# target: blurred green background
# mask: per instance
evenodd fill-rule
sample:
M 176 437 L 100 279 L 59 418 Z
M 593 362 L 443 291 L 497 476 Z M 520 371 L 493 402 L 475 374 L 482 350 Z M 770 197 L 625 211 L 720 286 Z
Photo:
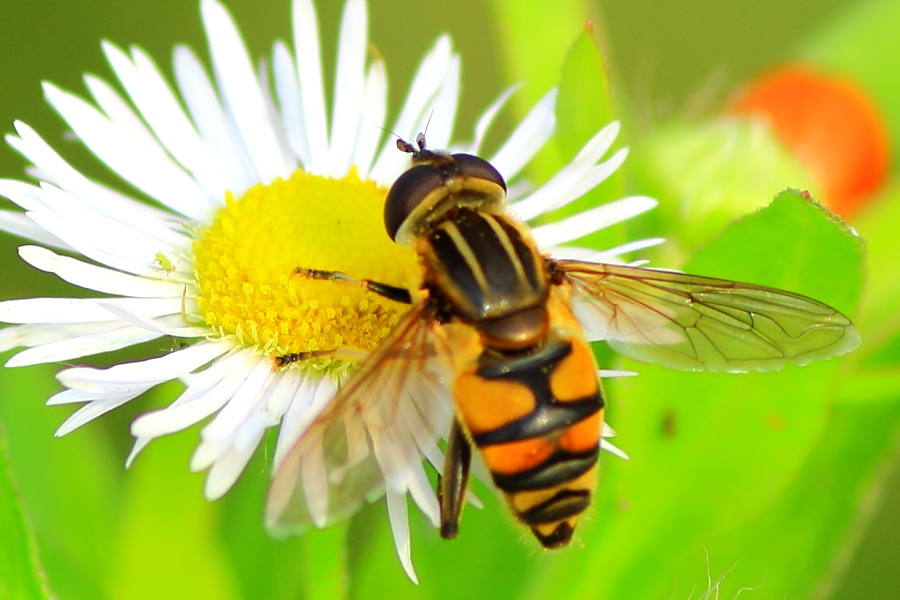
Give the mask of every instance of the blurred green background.
M 525 589 L 475 581 L 465 557 L 473 553 L 510 553 L 512 566 L 549 569 L 542 590 L 555 581 L 588 581 L 606 576 L 606 565 L 582 560 L 580 571 L 551 559 L 541 562 L 495 500 L 483 511 L 467 510 L 464 527 L 502 530 L 491 547 L 460 540 L 445 549 L 414 517 L 412 541 L 422 587 L 407 586 L 386 537 L 385 508 L 371 507 L 349 525 L 278 545 L 259 531 L 266 475 L 265 456 L 257 456 L 236 491 L 212 506 L 202 500 L 202 476 L 187 472 L 188 458 L 196 440 L 196 430 L 155 442 L 127 473 L 122 466 L 131 442 L 127 425 L 135 415 L 172 397 L 172 388 L 135 402 L 61 440 L 51 434 L 71 409 L 42 405 L 57 388 L 53 366 L 0 372 L 0 424 L 6 431 L 13 474 L 35 524 L 40 555 L 61 598 L 160 597 L 166 589 L 178 589 L 180 597 L 332 597 L 344 584 L 316 579 L 316 572 L 334 573 L 334 561 L 346 560 L 357 579 L 349 584 L 354 598 L 389 585 L 399 585 L 398 597 L 466 597 L 473 589 L 485 597 L 527 595 Z M 533 25 L 534 38 L 521 40 L 513 1 L 433 3 L 394 0 L 370 1 L 370 40 L 387 59 L 392 110 L 400 106 L 415 66 L 439 33 L 450 32 L 463 61 L 463 93 L 456 131 L 468 132 L 479 112 L 511 82 L 526 80 L 518 111 L 555 83 L 566 52 L 589 18 L 593 21 L 612 76 L 614 112 L 626 120 L 625 137 L 635 151 L 669 122 L 712 115 L 736 88 L 771 65 L 796 57 L 818 32 L 833 27 L 860 6 L 892 3 L 856 0 L 761 0 L 748 2 L 618 0 L 546 3 L 547 20 Z M 143 46 L 169 75 L 172 45 L 184 42 L 207 55 L 197 1 L 38 0 L 0 3 L 0 122 L 8 133 L 15 119 L 26 121 L 85 172 L 108 178 L 77 144 L 64 138 L 62 123 L 41 98 L 42 79 L 83 94 L 82 72 L 112 79 L 98 44 L 101 39 Z M 896 433 L 886 432 L 884 446 L 891 449 L 875 462 L 837 559 L 830 560 L 836 575 L 816 582 L 809 597 L 845 600 L 900 597 L 900 478 L 891 463 Z M 289 0 L 227 1 L 253 55 L 268 55 L 274 39 L 290 39 Z M 1 298 L 72 294 L 72 289 L 22 266 L 15 253 L 16 239 L 0 235 Z M 600 486 L 600 514 L 622 494 L 630 465 L 604 458 L 611 477 Z M 325 56 L 332 59 L 342 2 L 317 2 Z M 22 178 L 23 160 L 10 149 L 0 151 L 0 177 Z M 661 598 L 703 597 L 704 580 L 677 582 Z M 746 558 L 710 551 L 710 572 L 713 580 Z M 613 402 L 639 404 L 642 383 L 612 387 Z M 738 586 L 756 587 L 741 597 L 774 598 L 763 580 L 747 574 Z M 793 502 L 800 512 L 821 503 L 814 480 Z M 617 426 L 623 447 L 632 449 L 640 432 L 623 432 L 624 412 Z M 545 64 L 516 60 L 512 50 L 530 47 Z M 667 514 L 668 520 L 689 528 L 696 515 Z M 736 461 L 724 478 L 741 478 L 746 465 Z M 707 558 L 699 552 L 689 559 L 702 576 Z M 882 222 L 881 238 L 890 238 L 900 223 Z M 589 584 L 577 583 L 574 597 L 593 597 Z M 829 382 L 830 365 L 806 374 Z M 728 399 L 709 418 L 729 419 Z M 786 571 L 793 569 L 788 547 L 777 566 Z M 345 533 L 358 542 L 343 554 L 340 540 Z M 766 200 L 788 185 L 800 185 L 789 180 L 771 187 Z M 698 450 L 699 470 L 715 472 Z M 765 385 L 789 385 L 792 372 Z M 896 68 L 897 55 L 884 57 L 884 68 Z M 875 422 L 896 418 L 891 405 Z M 496 139 L 514 122 L 507 113 Z M 697 495 L 714 495 L 719 478 L 710 489 L 697 489 Z M 588 527 L 596 533 L 609 525 L 597 521 Z M 652 571 L 663 566 L 650 563 L 632 567 Z M 225 539 L 218 547 L 203 542 L 209 537 Z M 103 357 L 90 364 L 105 364 L 121 357 Z M 689 380 L 682 403 L 692 402 Z M 655 264 L 666 265 L 665 247 Z M 798 536 L 798 544 L 817 538 Z M 166 350 L 158 345 L 143 352 Z

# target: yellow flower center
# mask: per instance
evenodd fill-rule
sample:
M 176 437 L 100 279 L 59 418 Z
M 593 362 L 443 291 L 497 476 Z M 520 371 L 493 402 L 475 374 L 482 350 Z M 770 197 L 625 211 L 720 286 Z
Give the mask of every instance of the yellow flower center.
M 356 278 L 364 278 L 412 289 L 416 284 L 418 268 L 415 253 L 392 242 L 384 231 L 382 213 L 386 189 L 369 180 L 361 180 L 354 171 L 339 180 L 298 171 L 288 179 L 252 187 L 237 201 L 230 193 L 211 225 L 202 231 L 194 246 L 199 311 L 206 324 L 224 337 L 233 337 L 246 346 L 254 346 L 273 356 L 310 351 L 346 348 L 373 350 L 409 308 L 388 300 L 351 283 L 335 280 L 314 280 L 296 273 L 298 268 L 339 271 Z M 342 368 L 349 364 L 338 357 L 317 358 L 307 363 L 317 368 Z

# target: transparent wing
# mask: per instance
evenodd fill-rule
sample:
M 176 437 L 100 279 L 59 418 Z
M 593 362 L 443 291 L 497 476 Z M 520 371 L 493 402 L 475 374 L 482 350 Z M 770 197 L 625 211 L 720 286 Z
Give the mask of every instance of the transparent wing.
M 810 298 L 777 289 L 713 278 L 649 269 L 566 260 L 552 262 L 553 268 L 571 285 L 573 310 L 590 339 L 606 339 L 614 349 L 634 358 L 678 369 L 737 372 L 775 370 L 789 363 L 801 365 L 847 353 L 859 344 L 859 336 L 851 321 L 837 310 Z
M 421 456 L 438 465 L 443 461 L 437 442 L 448 432 L 453 413 L 453 406 L 446 381 L 448 351 L 437 331 L 437 325 L 426 315 L 424 306 L 414 306 L 384 341 L 339 390 L 333 399 L 307 427 L 281 460 L 276 460 L 276 470 L 270 487 L 266 511 L 267 524 L 275 535 L 300 532 L 312 525 L 321 527 L 352 514 L 366 501 L 373 501 L 382 495 L 386 487 L 403 494 L 409 493 L 426 514 L 438 518 L 437 501 L 425 474 Z

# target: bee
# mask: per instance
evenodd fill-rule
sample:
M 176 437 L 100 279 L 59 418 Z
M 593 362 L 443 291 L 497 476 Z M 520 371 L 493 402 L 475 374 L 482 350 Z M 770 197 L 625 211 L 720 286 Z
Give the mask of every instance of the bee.
M 660 270 L 552 258 L 541 253 L 526 226 L 507 213 L 505 180 L 488 161 L 469 154 L 449 154 L 427 149 L 423 133 L 414 145 L 399 139 L 397 148 L 412 155 L 411 167 L 397 179 L 387 195 L 384 210 L 385 232 L 397 243 L 416 250 L 423 275 L 419 289 L 409 290 L 336 272 L 299 267 L 296 273 L 306 277 L 344 281 L 411 307 L 398 324 L 306 428 L 276 467 L 268 501 L 267 520 L 274 527 L 317 523 L 345 515 L 392 483 L 392 476 L 420 456 L 389 456 L 384 446 L 360 433 L 360 417 L 384 434 L 447 438 L 437 492 L 441 534 L 446 540 L 457 536 L 474 447 L 515 516 L 545 548 L 559 548 L 570 543 L 578 518 L 591 505 L 606 401 L 588 337 L 607 340 L 614 348 L 636 358 L 679 369 L 734 372 L 778 369 L 787 363 L 804 364 L 849 352 L 860 342 L 851 320 L 831 307 L 810 298 L 772 288 Z M 451 407 L 449 431 L 438 431 L 426 412 L 408 402 L 430 394 Z M 313 356 L 311 352 L 277 357 L 278 367 Z

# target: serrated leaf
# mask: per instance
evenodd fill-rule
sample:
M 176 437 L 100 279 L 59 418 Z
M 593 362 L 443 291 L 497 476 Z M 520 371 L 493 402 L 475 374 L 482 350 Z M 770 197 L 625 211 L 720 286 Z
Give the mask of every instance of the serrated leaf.
M 572 2 L 550 3 L 538 0 L 493 0 L 492 9 L 501 44 L 500 50 L 504 58 L 504 65 L 509 81 L 522 84 L 522 90 L 513 101 L 523 116 L 538 99 L 557 84 L 561 67 L 569 49 L 572 33 L 583 27 L 590 10 L 589 2 L 582 0 Z
M 26 515 L 22 500 L 14 483 L 11 465 L 8 458 L 5 434 L 2 426 L 0 426 L 0 597 L 11 600 L 50 598 L 44 574 L 39 562 L 37 549 L 31 524 Z
M 840 362 L 834 359 L 804 368 L 788 367 L 783 372 L 741 375 L 684 374 L 628 361 L 624 367 L 641 372 L 638 378 L 615 381 L 609 386 L 610 423 L 620 432 L 616 442 L 632 456 L 626 465 L 605 458 L 594 525 L 583 532 L 585 551 L 574 557 L 560 558 L 532 585 L 530 598 L 541 598 L 567 585 L 569 597 L 686 598 L 710 591 L 711 597 L 734 598 L 740 589 L 765 585 L 765 597 L 804 597 L 794 592 L 813 588 L 821 579 L 848 527 L 823 535 L 833 524 L 824 517 L 851 514 L 859 495 L 844 494 L 839 505 L 803 522 L 816 540 L 827 540 L 827 545 L 809 549 L 789 543 L 782 516 L 800 508 L 796 501 L 805 490 L 796 489 L 798 478 L 810 485 L 823 479 L 818 452 L 835 441 L 832 431 Z M 793 289 L 851 311 L 861 290 L 862 244 L 847 228 L 798 192 L 783 192 L 771 205 L 736 222 L 692 259 L 689 271 Z M 793 560 L 772 561 L 773 540 L 792 551 Z M 849 447 L 865 431 L 845 439 Z
M 559 83 L 560 72 L 571 43 L 573 33 L 583 28 L 590 14 L 590 3 L 585 0 L 575 0 L 571 2 L 551 3 L 538 0 L 494 0 L 491 4 L 494 17 L 491 21 L 497 29 L 504 70 L 510 83 L 522 85 L 521 89 L 511 99 L 517 117 L 521 118 L 547 93 Z M 565 162 L 557 144 L 551 143 L 545 146 L 529 164 L 529 175 L 535 181 L 547 181 Z
M 605 58 L 595 38 L 593 27 L 589 25 L 579 34 L 567 55 L 562 71 L 556 108 L 557 130 L 556 138 L 563 162 L 568 163 L 580 152 L 586 143 L 604 127 L 616 119 L 611 96 L 609 78 Z M 542 222 L 551 222 L 586 211 L 601 204 L 619 199 L 624 195 L 624 173 L 619 169 L 598 186 L 565 207 L 542 217 Z M 626 242 L 626 226 L 623 224 L 592 233 L 580 240 L 579 244 L 600 249 L 611 248 Z M 616 140 L 613 149 L 621 147 L 621 140 Z M 603 159 L 608 159 L 615 150 L 610 150 Z
M 557 121 L 557 137 L 565 160 L 571 160 L 591 137 L 604 126 L 616 119 L 613 107 L 606 61 L 601 49 L 594 37 L 593 26 L 584 28 L 568 52 L 562 67 L 556 113 Z
M 878 359 L 884 364 L 900 364 L 900 313 L 897 309 L 900 304 L 900 279 L 897 275 L 897 260 L 900 255 L 900 238 L 897 234 L 897 228 L 900 221 L 900 187 L 895 182 L 879 199 L 866 206 L 853 223 L 866 238 L 869 265 L 867 286 L 858 325 L 867 342 L 864 351 L 882 354 Z
M 865 250 L 864 242 L 855 231 L 806 194 L 797 190 L 788 189 L 778 194 L 770 205 L 734 222 L 723 235 L 709 242 L 685 267 L 687 272 L 771 286 L 806 295 L 826 303 L 848 314 L 852 314 L 861 295 L 864 277 L 863 265 Z

